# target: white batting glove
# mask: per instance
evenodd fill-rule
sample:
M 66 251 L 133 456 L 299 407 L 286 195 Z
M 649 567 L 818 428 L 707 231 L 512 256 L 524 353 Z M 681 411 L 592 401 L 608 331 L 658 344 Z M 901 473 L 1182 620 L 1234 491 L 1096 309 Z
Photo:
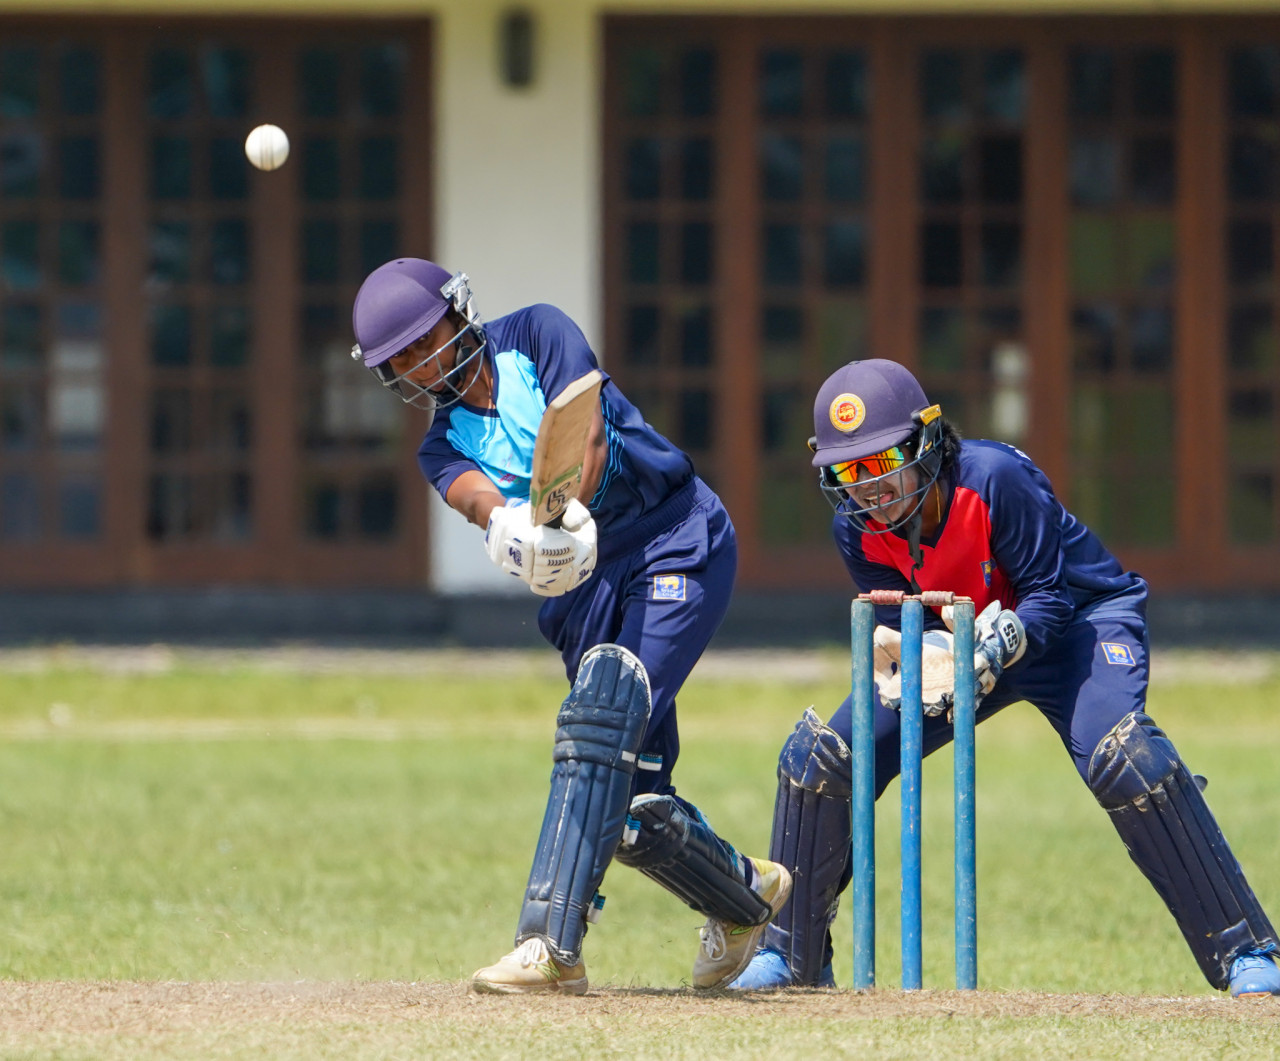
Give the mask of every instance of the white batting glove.
M 530 585 L 533 592 L 541 596 L 559 596 L 574 589 L 588 579 L 595 569 L 597 557 L 597 530 L 595 522 L 586 506 L 575 499 L 570 501 L 562 517 L 560 528 L 541 527 L 536 530 L 541 533 L 534 548 L 533 573 Z
M 532 549 L 535 535 L 539 528 L 534 528 L 531 521 L 532 511 L 526 499 L 511 499 L 502 507 L 495 507 L 491 512 L 486 530 L 485 542 L 486 552 L 492 562 L 502 570 L 530 585 L 533 577 L 533 558 Z
M 925 715 L 930 717 L 942 714 L 949 709 L 953 699 L 954 681 L 954 640 L 952 634 L 942 630 L 933 629 L 924 631 L 922 649 L 922 698 Z M 873 637 L 873 664 L 874 678 L 883 704 L 893 710 L 901 709 L 901 635 L 899 631 L 883 626 L 876 626 Z

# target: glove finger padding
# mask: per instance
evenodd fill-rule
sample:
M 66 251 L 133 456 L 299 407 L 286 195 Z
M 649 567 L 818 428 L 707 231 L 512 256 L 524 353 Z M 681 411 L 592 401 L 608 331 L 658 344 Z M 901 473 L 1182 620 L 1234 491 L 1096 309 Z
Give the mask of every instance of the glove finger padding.
M 1000 608 L 1000 601 L 995 601 L 985 608 L 975 623 L 975 677 L 976 691 L 980 699 L 990 693 L 1006 668 L 1021 659 L 1026 649 L 1026 636 L 1023 624 L 1014 611 Z
M 954 638 L 950 632 L 935 629 L 924 632 L 922 651 L 922 699 L 925 714 L 932 717 L 943 713 L 948 710 L 954 698 Z
M 532 511 L 526 500 L 512 498 L 505 506 L 493 508 L 486 529 L 485 544 L 486 552 L 492 562 L 501 569 L 529 583 L 533 576 L 533 561 L 532 546 L 536 531 L 531 522 Z
M 560 596 L 577 587 L 593 574 L 597 557 L 597 527 L 587 508 L 575 499 L 571 501 L 562 519 L 560 528 L 539 528 L 544 534 L 538 547 L 542 553 L 534 562 L 534 575 L 530 584 L 533 592 L 541 596 Z
M 900 654 L 901 636 L 899 632 L 881 625 L 876 627 L 873 634 L 873 677 L 883 704 L 893 710 L 897 710 L 900 705 L 901 690 L 900 685 Z

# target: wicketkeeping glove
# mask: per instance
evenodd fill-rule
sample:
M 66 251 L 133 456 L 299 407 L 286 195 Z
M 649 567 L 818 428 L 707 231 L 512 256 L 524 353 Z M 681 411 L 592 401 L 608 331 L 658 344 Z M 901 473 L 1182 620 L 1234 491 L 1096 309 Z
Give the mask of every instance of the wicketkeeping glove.
M 978 701 L 990 693 L 1006 668 L 1021 659 L 1026 649 L 1026 636 L 1023 623 L 1012 609 L 1002 609 L 999 600 L 990 603 L 975 619 L 975 659 L 974 666 L 976 693 Z
M 954 640 L 952 634 L 943 630 L 932 629 L 924 631 L 922 649 L 922 698 L 925 716 L 940 715 L 949 708 L 953 698 L 954 680 Z M 883 704 L 893 710 L 901 709 L 901 635 L 899 631 L 883 626 L 876 626 L 873 637 L 873 664 L 874 678 Z

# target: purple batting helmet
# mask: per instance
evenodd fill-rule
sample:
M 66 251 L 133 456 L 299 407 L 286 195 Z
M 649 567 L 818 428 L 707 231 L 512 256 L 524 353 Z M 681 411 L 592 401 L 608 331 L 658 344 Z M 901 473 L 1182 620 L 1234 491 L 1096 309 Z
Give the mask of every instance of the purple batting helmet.
M 920 385 L 911 372 L 896 362 L 884 359 L 869 359 L 849 363 L 832 374 L 820 388 L 814 406 L 815 433 L 813 467 L 822 467 L 873 455 L 907 440 L 921 427 L 916 415 L 927 408 L 929 403 Z
M 353 306 L 353 329 L 366 367 L 372 368 L 384 362 L 431 330 L 452 305 L 441 290 L 451 279 L 451 273 L 433 262 L 416 258 L 400 258 L 380 266 L 367 277 L 358 292 Z

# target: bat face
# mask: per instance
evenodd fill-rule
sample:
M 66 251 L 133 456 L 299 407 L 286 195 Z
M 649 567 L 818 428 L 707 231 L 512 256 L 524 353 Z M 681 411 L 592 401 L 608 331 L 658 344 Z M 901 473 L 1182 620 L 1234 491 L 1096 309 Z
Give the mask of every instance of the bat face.
M 581 482 L 588 439 L 604 377 L 598 370 L 593 370 L 571 383 L 549 404 L 540 424 L 535 447 L 530 488 L 530 503 L 533 510 L 533 525 L 557 524 L 569 502 L 577 495 Z

